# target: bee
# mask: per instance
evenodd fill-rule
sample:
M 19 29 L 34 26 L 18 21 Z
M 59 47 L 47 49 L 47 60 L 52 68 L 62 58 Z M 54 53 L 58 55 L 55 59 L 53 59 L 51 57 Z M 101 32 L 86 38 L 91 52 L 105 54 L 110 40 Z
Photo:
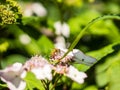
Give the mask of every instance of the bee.
M 77 49 L 74 49 L 67 54 L 64 58 L 62 58 L 66 52 L 66 51 L 59 49 L 54 49 L 51 54 L 50 59 L 52 63 L 56 64 L 60 63 L 65 64 L 73 62 L 75 63 L 84 64 L 90 66 L 91 66 L 97 62 L 98 61 L 94 58 L 85 54 L 81 51 Z

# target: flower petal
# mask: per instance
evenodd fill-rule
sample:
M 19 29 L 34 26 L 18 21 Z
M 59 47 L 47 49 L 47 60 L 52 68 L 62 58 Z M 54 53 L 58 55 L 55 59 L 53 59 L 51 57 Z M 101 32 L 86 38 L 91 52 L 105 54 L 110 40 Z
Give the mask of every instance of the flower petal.
M 13 66 L 8 67 L 3 70 L 0 70 L 0 76 L 1 80 L 5 82 L 8 86 L 9 89 L 12 90 L 24 90 L 24 89 L 26 86 L 26 84 L 21 77 L 22 71 L 23 71 L 22 66 L 22 64 L 20 63 L 16 63 L 12 65 Z
M 52 67 L 51 66 L 46 59 L 40 56 L 36 56 L 38 55 L 35 56 L 30 59 L 30 60 L 25 63 L 24 67 L 25 69 L 34 73 L 37 79 L 46 79 L 51 80 L 52 78 Z
M 35 74 L 36 78 L 41 80 L 46 79 L 51 80 L 52 78 L 51 70 L 52 72 L 52 70 L 50 66 L 48 65 L 43 66 L 45 67 L 34 68 L 30 70 Z
M 78 83 L 80 83 L 80 84 L 84 82 L 84 80 L 87 76 L 84 72 L 80 72 L 75 68 L 73 66 L 69 66 L 69 67 L 68 71 L 65 75 Z

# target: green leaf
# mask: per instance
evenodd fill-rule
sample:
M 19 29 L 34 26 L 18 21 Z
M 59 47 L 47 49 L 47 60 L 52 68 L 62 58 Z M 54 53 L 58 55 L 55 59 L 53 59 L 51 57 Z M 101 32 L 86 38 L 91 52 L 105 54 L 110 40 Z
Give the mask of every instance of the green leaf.
M 76 35 L 77 34 L 81 31 L 82 27 L 87 25 L 88 21 L 90 21 L 96 17 L 100 16 L 100 13 L 97 12 L 92 10 L 87 10 L 85 11 L 79 15 L 80 16 L 74 17 L 69 19 L 68 23 L 70 27 L 71 33 L 72 35 Z M 88 17 L 88 13 L 89 15 L 91 17 Z
M 23 79 L 26 81 L 27 85 L 27 88 L 29 88 L 25 90 L 29 90 L 28 89 L 31 90 L 33 90 L 33 88 L 36 88 L 40 90 L 44 90 L 44 88 L 40 80 L 36 79 L 35 75 L 33 73 L 29 72 L 28 72 L 26 77 Z
M 119 90 L 120 88 L 120 59 L 118 59 L 118 60 L 113 62 L 109 68 L 107 72 L 108 72 L 109 82 L 108 89 L 111 90 Z M 119 55 L 120 55 L 120 54 L 119 53 Z
M 75 82 L 73 82 L 71 86 L 70 90 L 82 90 L 82 88 L 83 88 L 85 84 L 79 84 Z
M 92 26 L 91 26 L 89 31 L 91 32 L 88 32 L 96 35 L 102 35 L 103 36 L 104 35 L 108 40 L 109 38 L 110 43 L 111 42 L 119 41 L 120 38 L 119 35 L 120 37 L 119 30 L 114 24 L 111 20 L 105 20 L 103 21 L 104 20 L 97 22 Z M 112 34 L 111 35 L 111 33 L 112 33 Z
M 30 16 L 32 17 L 23 17 L 22 20 L 23 25 L 30 24 L 38 23 L 40 21 L 40 17 Z
M 103 58 L 104 57 L 111 53 L 113 53 L 115 48 L 113 48 L 119 45 L 119 41 L 118 43 L 114 43 L 104 47 L 104 48 L 94 51 L 86 53 L 86 54 L 95 58 L 96 58 L 97 62 Z M 74 64 L 76 68 L 77 67 L 80 71 L 86 71 L 91 67 L 93 66 L 88 66 L 81 64 Z
M 99 17 L 98 17 L 94 19 L 90 22 L 83 28 L 81 32 L 80 31 L 76 38 L 69 47 L 67 52 L 64 54 L 62 58 L 66 56 L 76 45 L 85 33 L 88 28 L 96 22 L 100 20 L 107 19 L 118 19 L 119 21 L 120 17 L 117 15 L 107 15 Z
M 41 52 L 41 51 L 37 42 L 35 39 L 31 38 L 31 42 L 29 44 L 25 45 L 24 46 L 24 47 L 29 54 L 31 55 L 40 54 Z
M 98 90 L 96 86 L 94 85 L 90 86 L 89 86 L 83 90 Z
M 40 37 L 38 41 L 38 44 L 43 55 L 44 54 L 49 54 L 54 47 L 53 43 L 45 36 L 44 35 Z
M 106 71 L 103 72 L 97 73 L 96 74 L 96 81 L 98 86 L 100 87 L 104 87 L 106 84 L 107 86 L 107 84 L 109 81 Z M 98 71 L 97 69 L 96 73 Z
M 96 67 L 96 81 L 98 86 L 101 87 L 105 86 L 105 85 L 109 84 L 109 88 L 112 87 L 114 86 L 112 85 L 117 85 L 117 81 L 118 83 L 120 81 L 119 78 L 120 74 L 119 69 L 117 72 L 117 69 L 116 70 L 113 68 L 119 68 L 120 68 L 119 64 L 120 62 L 119 57 L 120 59 L 120 52 L 114 55 L 109 56 L 111 57 L 106 58 L 104 63 L 100 64 Z M 117 89 L 112 89 L 115 90 Z M 112 83 L 114 84 L 111 84 Z
M 109 54 L 113 52 L 114 52 L 114 47 L 118 45 L 119 45 L 120 42 L 116 42 L 114 43 L 109 45 L 102 48 L 98 50 L 86 53 L 87 54 L 90 56 L 91 56 L 97 59 L 98 61 Z
M 9 43 L 8 42 L 4 42 L 0 44 L 0 52 L 4 52 L 8 49 L 9 45 Z
M 4 67 L 11 65 L 16 62 L 24 63 L 26 61 L 26 57 L 23 56 L 18 54 L 12 54 L 14 55 L 10 55 L 5 58 L 2 60 L 1 59 L 2 68 L 6 68 Z

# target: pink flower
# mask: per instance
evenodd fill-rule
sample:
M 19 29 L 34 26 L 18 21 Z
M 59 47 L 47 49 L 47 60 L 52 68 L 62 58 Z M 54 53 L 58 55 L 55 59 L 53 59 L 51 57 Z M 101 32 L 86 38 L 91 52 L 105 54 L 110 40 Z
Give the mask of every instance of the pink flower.
M 79 53 L 72 52 L 74 51 L 74 50 L 68 53 L 64 58 L 62 58 L 65 53 L 67 50 L 63 49 L 64 50 L 60 49 L 56 49 L 52 52 L 51 57 L 51 59 L 53 62 L 57 62 L 55 63 L 54 63 L 53 68 L 54 71 L 59 74 L 62 74 L 70 78 L 78 83 L 80 83 L 80 84 L 84 82 L 84 79 L 88 76 L 83 72 L 78 71 L 75 67 L 74 67 L 70 65 L 70 62 L 74 62 L 74 58 L 79 57 L 79 56 L 75 55 Z
M 35 56 L 33 57 L 28 61 L 25 63 L 24 68 L 28 70 L 29 71 L 30 71 L 35 74 L 36 78 L 41 80 L 46 79 L 51 80 L 52 78 L 52 72 L 51 74 L 52 69 L 51 65 L 48 63 L 46 59 L 40 56 Z
M 69 66 L 68 68 L 68 72 L 66 73 L 65 74 L 65 75 L 78 83 L 80 83 L 80 84 L 84 82 L 84 80 L 87 76 L 84 72 L 80 72 L 75 68 L 73 66 Z
M 80 84 L 84 82 L 84 79 L 88 76 L 83 72 L 78 71 L 75 67 L 74 67 L 70 65 L 71 66 L 64 65 L 60 65 L 60 64 L 56 66 L 55 65 L 53 69 L 56 73 L 61 74 L 62 74 L 68 77 L 74 81 Z
M 55 67 L 54 65 L 53 70 L 55 70 L 56 73 L 63 74 L 67 72 L 68 70 L 68 66 L 58 65 L 56 66 Z
M 50 60 L 54 63 L 55 62 L 55 63 L 64 63 L 64 64 L 69 64 L 69 62 L 71 62 L 72 61 L 73 55 L 71 53 L 68 53 L 68 55 L 65 56 L 64 58 L 62 58 L 66 52 L 67 50 L 66 49 L 54 49 L 54 51 L 51 54 Z M 62 59 L 61 58 L 62 58 Z
M 86 55 L 81 51 L 78 49 L 74 49 L 67 54 L 64 58 L 62 58 L 67 51 L 67 49 L 55 49 L 55 50 L 51 55 L 51 60 L 54 61 L 59 60 L 59 62 L 66 63 L 72 62 L 76 62 L 80 64 L 84 64 L 90 66 L 91 66 L 97 62 L 98 61 L 94 58 Z
M 20 63 L 16 63 L 12 65 L 13 66 L 8 67 L 3 70 L 0 70 L 0 76 L 1 80 L 5 82 L 8 86 L 9 89 L 12 90 L 24 90 L 26 86 L 26 82 L 21 78 L 25 78 L 22 76 L 25 76 L 24 69 L 23 71 L 22 64 Z

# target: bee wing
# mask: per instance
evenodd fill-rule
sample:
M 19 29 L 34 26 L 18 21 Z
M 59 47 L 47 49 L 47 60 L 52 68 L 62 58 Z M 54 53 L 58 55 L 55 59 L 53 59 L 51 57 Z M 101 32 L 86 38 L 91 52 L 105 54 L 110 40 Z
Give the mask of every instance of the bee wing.
M 73 53 L 74 59 L 73 57 L 74 61 L 76 61 L 77 63 L 84 64 L 90 66 L 97 62 L 97 60 L 96 59 L 86 55 L 81 51 L 77 49 L 75 49 L 74 48 Z

